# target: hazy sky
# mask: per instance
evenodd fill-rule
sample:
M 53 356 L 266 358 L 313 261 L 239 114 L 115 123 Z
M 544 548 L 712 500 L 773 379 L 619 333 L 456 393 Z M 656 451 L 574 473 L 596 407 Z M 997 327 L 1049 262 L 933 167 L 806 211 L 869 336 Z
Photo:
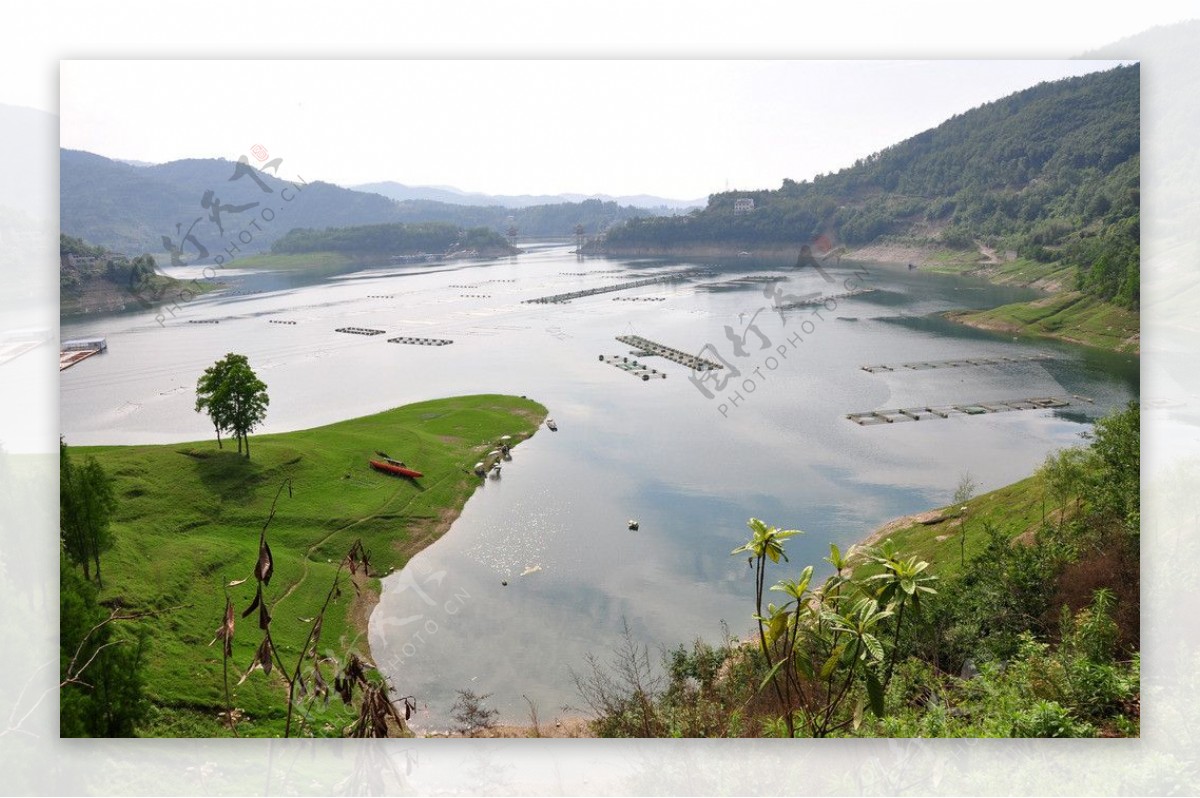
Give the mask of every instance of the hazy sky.
M 1116 62 L 1069 60 L 1015 61 L 453 61 L 64 61 L 61 66 L 61 145 L 113 157 L 158 162 L 187 157 L 239 157 L 258 143 L 283 161 L 281 173 L 347 185 L 388 179 L 412 185 L 444 185 L 491 193 L 645 193 L 681 199 L 701 198 L 721 189 L 775 188 L 785 176 L 800 180 L 837 169 L 980 104 L 1040 82 L 1112 67 Z

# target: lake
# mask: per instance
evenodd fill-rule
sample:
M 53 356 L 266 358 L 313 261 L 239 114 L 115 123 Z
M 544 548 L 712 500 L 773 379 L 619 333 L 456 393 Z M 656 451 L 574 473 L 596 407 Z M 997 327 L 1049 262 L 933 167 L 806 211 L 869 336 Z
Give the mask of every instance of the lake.
M 806 532 L 787 543 L 791 564 L 772 568 L 768 579 L 792 576 L 827 555 L 831 541 L 845 548 L 894 516 L 945 505 L 967 471 L 985 492 L 1029 475 L 1056 448 L 1076 444 L 1094 419 L 1138 396 L 1139 359 L 1054 342 L 1022 340 L 954 325 L 930 314 L 953 308 L 982 308 L 1038 296 L 1034 291 L 882 264 L 841 262 L 820 273 L 740 257 L 722 261 L 578 258 L 563 243 L 543 242 L 512 258 L 354 271 L 237 273 L 224 278 L 228 290 L 186 302 L 161 326 L 150 311 L 63 322 L 62 338 L 105 335 L 110 350 L 61 373 L 61 431 L 72 445 L 152 443 L 207 439 L 212 426 L 193 410 L 195 378 L 229 350 L 245 354 L 271 392 L 265 433 L 312 427 L 421 400 L 468 393 L 523 394 L 544 404 L 559 426 L 517 446 L 499 479 L 484 481 L 448 534 L 387 579 L 369 628 L 373 656 L 401 693 L 418 697 L 417 728 L 446 729 L 457 689 L 489 693 L 504 722 L 524 722 L 531 700 L 544 723 L 579 703 L 571 672 L 585 673 L 588 653 L 607 662 L 624 629 L 657 660 L 659 648 L 749 632 L 754 592 L 746 559 L 729 555 L 746 537 L 749 517 Z M 1093 399 L 1068 406 L 860 427 L 844 416 L 860 411 L 1074 394 Z M 622 335 L 637 335 L 726 366 L 700 374 L 661 357 L 634 357 Z M 537 297 L 673 275 L 675 279 L 552 305 L 523 303 Z M 869 373 L 862 366 L 1003 357 L 1013 362 Z M 599 359 L 629 356 L 668 376 L 645 381 Z M 849 292 L 864 291 L 825 304 L 777 311 L 769 291 L 786 303 Z M 385 341 L 397 335 L 452 339 L 449 346 L 409 346 Z M 362 336 L 334 332 L 347 325 L 385 330 L 388 335 Z

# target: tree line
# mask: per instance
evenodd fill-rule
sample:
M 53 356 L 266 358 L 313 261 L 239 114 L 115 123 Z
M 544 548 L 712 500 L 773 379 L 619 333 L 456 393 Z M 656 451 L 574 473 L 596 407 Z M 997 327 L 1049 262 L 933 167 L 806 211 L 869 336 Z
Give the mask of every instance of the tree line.
M 323 229 L 293 229 L 272 244 L 271 251 L 278 254 L 292 254 L 327 251 L 355 255 L 385 256 L 398 254 L 441 253 L 463 250 L 492 250 L 511 251 L 511 246 L 499 233 L 484 227 L 464 229 L 452 224 L 440 222 L 420 222 L 371 225 Z

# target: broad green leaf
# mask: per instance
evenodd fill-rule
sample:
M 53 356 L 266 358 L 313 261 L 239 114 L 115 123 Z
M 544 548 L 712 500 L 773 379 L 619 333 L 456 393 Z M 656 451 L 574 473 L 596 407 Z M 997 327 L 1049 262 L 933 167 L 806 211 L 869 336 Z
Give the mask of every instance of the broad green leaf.
M 787 661 L 786 657 L 775 664 L 761 682 L 758 689 L 761 691 L 765 688 L 767 684 L 773 680 L 779 670 Z
M 836 667 L 839 660 L 845 650 L 845 644 L 836 647 L 821 669 L 820 674 L 820 679 L 828 679 Z
M 883 649 L 879 640 L 874 636 L 870 634 L 862 634 L 862 640 L 864 645 L 871 655 L 874 660 L 879 661 L 883 660 Z

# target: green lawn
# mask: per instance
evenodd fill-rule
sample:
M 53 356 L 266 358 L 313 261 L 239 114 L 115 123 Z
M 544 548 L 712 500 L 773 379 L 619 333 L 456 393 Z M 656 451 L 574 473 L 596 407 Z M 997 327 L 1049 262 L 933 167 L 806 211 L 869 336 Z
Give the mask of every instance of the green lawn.
M 293 494 L 283 491 L 267 534 L 276 567 L 265 595 L 273 616 L 272 633 L 285 662 L 294 662 L 310 625 L 331 586 L 337 566 L 357 538 L 371 552 L 372 578 L 358 580 L 362 595 L 349 586 L 325 618 L 321 648 L 339 654 L 366 650 L 365 622 L 379 585 L 376 577 L 403 566 L 410 557 L 444 532 L 480 481 L 469 470 L 506 433 L 517 442 L 531 436 L 547 413 L 539 403 L 514 397 L 484 394 L 425 402 L 309 430 L 251 437 L 252 460 L 243 459 L 227 441 L 222 451 L 213 440 L 185 444 L 72 448 L 74 456 L 93 454 L 114 479 L 119 505 L 113 525 L 114 547 L 103 556 L 103 603 L 158 614 L 127 626 L 147 631 L 147 691 L 154 705 L 147 734 L 191 736 L 225 734 L 215 715 L 225 707 L 220 644 L 209 646 L 223 617 L 226 590 L 239 611 L 231 679 L 235 684 L 261 641 L 256 614 L 244 620 L 239 615 L 252 601 L 259 534 L 281 485 L 290 478 Z M 286 708 L 284 681 L 257 671 L 234 694 L 233 705 L 246 713 L 241 735 L 281 734 Z M 376 473 L 366 462 L 379 449 L 425 474 L 413 481 Z M 248 577 L 244 584 L 227 588 L 227 583 Z

